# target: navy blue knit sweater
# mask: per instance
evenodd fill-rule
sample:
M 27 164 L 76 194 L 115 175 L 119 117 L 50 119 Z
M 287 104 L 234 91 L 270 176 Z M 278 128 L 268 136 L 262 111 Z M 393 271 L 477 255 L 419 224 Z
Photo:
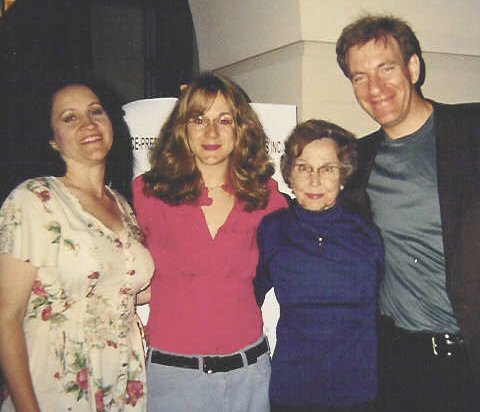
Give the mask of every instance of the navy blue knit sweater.
M 295 202 L 292 207 L 274 212 L 263 219 L 258 229 L 259 263 L 254 283 L 257 303 L 261 305 L 268 290 L 273 286 L 280 305 L 280 317 L 277 327 L 277 344 L 272 361 L 272 372 L 270 386 L 270 400 L 278 404 L 297 406 L 347 406 L 371 400 L 376 396 L 376 303 L 377 283 L 383 267 L 383 250 L 378 232 L 360 217 L 348 211 L 338 202 L 333 208 L 320 212 L 307 211 Z

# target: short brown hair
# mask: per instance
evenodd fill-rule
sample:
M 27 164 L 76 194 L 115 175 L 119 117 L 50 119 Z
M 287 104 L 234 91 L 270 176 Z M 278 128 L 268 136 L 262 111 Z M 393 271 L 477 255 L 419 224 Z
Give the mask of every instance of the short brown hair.
M 250 211 L 265 207 L 268 200 L 267 180 L 273 175 L 274 169 L 266 151 L 266 136 L 260 121 L 249 103 L 248 97 L 242 89 L 228 78 L 207 72 L 195 79 L 184 91 L 162 129 L 150 156 L 151 169 L 144 174 L 145 194 L 157 196 L 168 204 L 174 205 L 192 203 L 199 198 L 204 182 L 188 146 L 187 137 L 187 123 L 190 118 L 203 114 L 213 103 L 219 92 L 224 96 L 231 108 L 233 114 L 236 139 L 235 146 L 229 162 L 229 180 L 237 197 L 245 203 L 245 210 Z
M 341 183 L 345 184 L 350 176 L 353 174 L 357 166 L 356 140 L 354 134 L 333 123 L 322 120 L 310 119 L 296 126 L 285 142 L 285 151 L 281 158 L 281 169 L 282 175 L 286 183 L 290 186 L 290 177 L 293 165 L 295 161 L 302 153 L 306 145 L 313 141 L 328 138 L 334 140 L 337 146 L 337 155 L 341 164 Z
M 416 54 L 419 58 L 420 62 L 420 74 L 416 86 L 418 93 L 425 79 L 425 66 L 419 41 L 410 26 L 402 19 L 389 15 L 367 15 L 357 19 L 344 28 L 336 44 L 337 61 L 339 65 L 346 77 L 350 78 L 348 63 L 346 56 L 349 49 L 354 46 L 362 46 L 371 40 L 387 42 L 389 37 L 393 38 L 397 43 L 399 47 L 403 58 L 404 64 L 407 64 L 412 55 Z

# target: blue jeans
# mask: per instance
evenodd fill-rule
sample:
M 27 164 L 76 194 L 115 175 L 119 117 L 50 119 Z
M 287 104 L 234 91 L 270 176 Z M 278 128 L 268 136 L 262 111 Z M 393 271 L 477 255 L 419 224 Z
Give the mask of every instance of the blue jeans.
M 248 365 L 244 356 L 244 366 L 227 372 L 205 373 L 201 368 L 198 370 L 152 363 L 151 359 L 152 347 L 147 358 L 147 412 L 270 412 L 268 393 L 270 374 L 270 358 L 268 352 L 260 356 L 255 363 Z M 244 350 L 257 344 L 260 340 L 251 345 L 247 346 Z

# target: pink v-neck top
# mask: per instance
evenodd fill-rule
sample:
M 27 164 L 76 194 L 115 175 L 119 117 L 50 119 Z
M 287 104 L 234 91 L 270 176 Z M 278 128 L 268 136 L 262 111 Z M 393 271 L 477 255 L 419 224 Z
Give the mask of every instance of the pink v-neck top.
M 257 340 L 262 335 L 262 323 L 261 314 L 254 297 L 252 280 L 255 274 L 258 256 L 256 229 L 262 217 L 273 211 L 287 206 L 286 200 L 278 191 L 277 183 L 271 178 L 268 185 L 270 194 L 266 209 L 249 212 L 243 211 L 244 202 L 236 201 L 232 210 L 214 238 L 210 234 L 201 206 L 210 202 L 206 188 L 196 204 L 172 206 L 153 196 L 147 197 L 143 194 L 143 179 L 139 177 L 133 182 L 134 205 L 138 220 L 145 234 L 146 242 L 155 262 L 155 273 L 152 281 L 150 311 L 148 326 L 150 345 L 165 351 L 187 354 L 224 354 L 234 352 Z

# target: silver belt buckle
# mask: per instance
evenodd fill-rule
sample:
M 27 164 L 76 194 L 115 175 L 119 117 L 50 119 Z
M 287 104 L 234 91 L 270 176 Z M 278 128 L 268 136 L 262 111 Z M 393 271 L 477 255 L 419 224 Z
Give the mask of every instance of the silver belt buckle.
M 448 346 L 454 345 L 456 343 L 453 339 L 452 341 L 450 334 L 447 333 L 443 335 L 443 336 L 445 343 L 446 344 L 441 347 L 445 346 L 447 347 L 445 350 L 447 357 L 451 357 L 453 354 L 452 350 L 455 348 L 451 348 L 451 350 L 448 349 Z M 431 340 L 432 342 L 433 355 L 437 356 L 439 355 L 439 351 L 436 349 L 440 347 L 439 346 L 436 341 L 436 337 L 432 336 Z

